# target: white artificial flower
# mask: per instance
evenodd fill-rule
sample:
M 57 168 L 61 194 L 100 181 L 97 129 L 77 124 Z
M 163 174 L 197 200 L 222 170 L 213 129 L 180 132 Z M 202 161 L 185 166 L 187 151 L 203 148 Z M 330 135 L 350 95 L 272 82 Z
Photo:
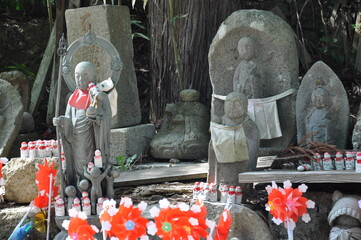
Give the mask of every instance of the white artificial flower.
M 146 224 L 147 228 L 147 233 L 153 236 L 157 233 L 158 229 L 157 231 L 156 224 L 152 221 L 150 221 Z
M 282 194 L 286 194 L 284 189 L 282 188 L 278 188 L 278 189 Z
M 190 208 L 189 205 L 183 202 L 180 202 L 178 206 L 181 211 L 185 212 L 189 211 Z
M 106 208 L 107 206 L 112 207 L 116 207 L 116 201 L 113 199 L 109 200 L 105 200 L 103 203 L 103 208 Z
M 311 220 L 310 215 L 307 213 L 306 213 L 302 215 L 302 220 L 307 223 Z
M 308 187 L 307 185 L 303 184 L 301 184 L 298 188 L 300 192 L 305 193 L 307 191 Z
M 79 218 L 83 220 L 86 220 L 87 218 L 87 216 L 85 212 L 79 212 L 78 215 Z
M 266 211 L 270 211 L 270 208 L 268 204 L 265 204 L 265 207 Z
M 64 229 L 68 230 L 69 228 L 70 220 L 64 220 L 62 224 L 62 225 L 64 228 Z
M 293 230 L 294 230 L 296 225 L 294 221 L 291 219 L 289 219 L 288 222 L 285 223 L 285 225 L 288 229 Z
M 201 207 L 198 205 L 196 204 L 191 207 L 191 211 L 194 213 L 198 213 L 201 212 Z
M 199 223 L 198 219 L 191 217 L 190 217 L 188 221 L 189 221 L 189 222 L 192 226 L 196 226 L 200 224 Z
M 284 180 L 283 186 L 286 190 L 287 189 L 293 186 L 292 185 L 292 184 L 290 180 L 286 180 L 285 182 Z
M 273 188 L 272 186 L 268 185 L 267 185 L 265 189 L 266 189 L 267 193 L 270 194 Z
M 75 208 L 71 208 L 68 212 L 69 212 L 69 216 L 72 217 L 77 217 L 78 213 L 78 212 Z
M 138 204 L 138 208 L 140 211 L 144 211 L 147 207 L 147 203 L 143 201 L 142 201 Z
M 207 227 L 211 229 L 215 227 L 216 225 L 215 221 L 214 221 L 207 219 L 206 218 L 206 223 Z
M 97 233 L 99 232 L 99 229 L 94 225 L 90 225 L 93 230 Z
M 306 200 L 306 204 L 307 208 L 314 208 L 315 206 L 315 202 L 311 200 L 308 200 L 307 202 Z
M 119 240 L 119 238 L 115 237 L 111 237 L 111 239 L 109 240 Z
M 102 222 L 102 231 L 110 231 L 110 230 L 112 226 L 110 222 L 109 221 L 106 221 Z
M 111 217 L 117 214 L 118 209 L 117 209 L 114 207 L 109 207 L 107 210 L 108 213 Z
M 227 218 L 228 216 L 226 211 L 222 211 L 224 212 L 222 213 L 224 221 L 227 221 Z
M 276 225 L 280 225 L 282 222 L 282 220 L 281 219 L 277 219 L 273 217 L 272 220 Z
M 142 235 L 140 238 L 140 240 L 149 240 L 149 237 L 146 235 Z
M 188 240 L 196 240 L 190 235 L 188 235 Z
M 170 202 L 165 198 L 159 201 L 160 208 L 168 208 L 170 206 Z
M 156 207 L 152 207 L 149 211 L 152 217 L 158 217 L 160 212 L 160 209 Z
M 34 181 L 36 182 L 34 183 L 39 184 L 39 181 L 37 180 Z
M 276 181 L 272 181 L 272 188 L 278 189 L 278 185 L 274 182 Z
M 131 198 L 127 197 L 123 197 L 122 199 L 121 197 L 120 205 L 123 204 L 124 204 L 124 207 L 128 208 L 133 204 Z

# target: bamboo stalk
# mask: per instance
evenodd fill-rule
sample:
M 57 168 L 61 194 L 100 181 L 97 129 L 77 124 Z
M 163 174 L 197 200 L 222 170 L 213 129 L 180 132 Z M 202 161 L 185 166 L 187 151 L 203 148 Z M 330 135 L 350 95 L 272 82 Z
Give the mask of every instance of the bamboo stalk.
M 48 18 L 50 30 L 51 32 L 53 25 L 52 27 L 53 23 L 53 18 L 52 13 L 51 4 L 50 0 L 47 0 L 47 6 L 48 14 Z

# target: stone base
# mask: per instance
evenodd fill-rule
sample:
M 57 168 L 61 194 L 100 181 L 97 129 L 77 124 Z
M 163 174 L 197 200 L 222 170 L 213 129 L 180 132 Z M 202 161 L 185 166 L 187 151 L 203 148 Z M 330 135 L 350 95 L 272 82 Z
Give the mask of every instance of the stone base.
M 143 124 L 139 125 L 125 128 L 111 129 L 110 154 L 110 158 L 113 163 L 116 163 L 115 157 L 122 155 L 131 156 L 135 154 L 139 155 L 145 151 L 146 151 L 148 147 L 151 140 L 155 134 L 155 126 L 152 124 Z

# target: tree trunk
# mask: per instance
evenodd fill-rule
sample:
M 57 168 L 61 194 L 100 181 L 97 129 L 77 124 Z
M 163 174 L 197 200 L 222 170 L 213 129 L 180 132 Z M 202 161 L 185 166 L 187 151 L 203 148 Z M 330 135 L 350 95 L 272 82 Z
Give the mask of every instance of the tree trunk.
M 208 55 L 209 47 L 221 23 L 233 12 L 242 8 L 242 1 L 232 0 L 173 0 L 174 16 L 187 14 L 186 18 L 176 18 L 176 41 L 178 45 L 183 78 L 185 82 L 185 88 L 191 88 L 200 91 L 201 95 L 201 102 L 209 106 L 211 97 L 212 89 L 209 77 L 208 64 Z M 151 79 L 152 83 L 151 100 L 151 119 L 155 121 L 161 118 L 166 104 L 178 101 L 179 90 L 178 81 L 175 63 L 173 49 L 170 23 L 168 22 L 169 8 L 168 1 L 162 0 L 149 1 L 149 16 L 151 44 L 150 61 Z

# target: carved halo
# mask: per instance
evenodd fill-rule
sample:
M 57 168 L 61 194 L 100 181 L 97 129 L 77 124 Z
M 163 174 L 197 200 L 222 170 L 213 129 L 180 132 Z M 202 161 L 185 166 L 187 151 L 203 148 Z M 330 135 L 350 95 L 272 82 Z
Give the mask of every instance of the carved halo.
M 81 47 L 86 46 L 96 45 L 104 48 L 108 53 L 112 59 L 110 67 L 112 71 L 111 78 L 115 86 L 119 79 L 121 71 L 123 68 L 123 64 L 121 60 L 120 56 L 114 45 L 104 38 L 96 35 L 89 31 L 84 36 L 79 38 L 72 43 L 67 50 L 67 54 L 64 57 L 62 67 L 62 73 L 68 88 L 72 91 L 76 90 L 76 85 L 75 80 L 72 73 L 73 67 L 71 66 L 71 62 L 74 55 Z

